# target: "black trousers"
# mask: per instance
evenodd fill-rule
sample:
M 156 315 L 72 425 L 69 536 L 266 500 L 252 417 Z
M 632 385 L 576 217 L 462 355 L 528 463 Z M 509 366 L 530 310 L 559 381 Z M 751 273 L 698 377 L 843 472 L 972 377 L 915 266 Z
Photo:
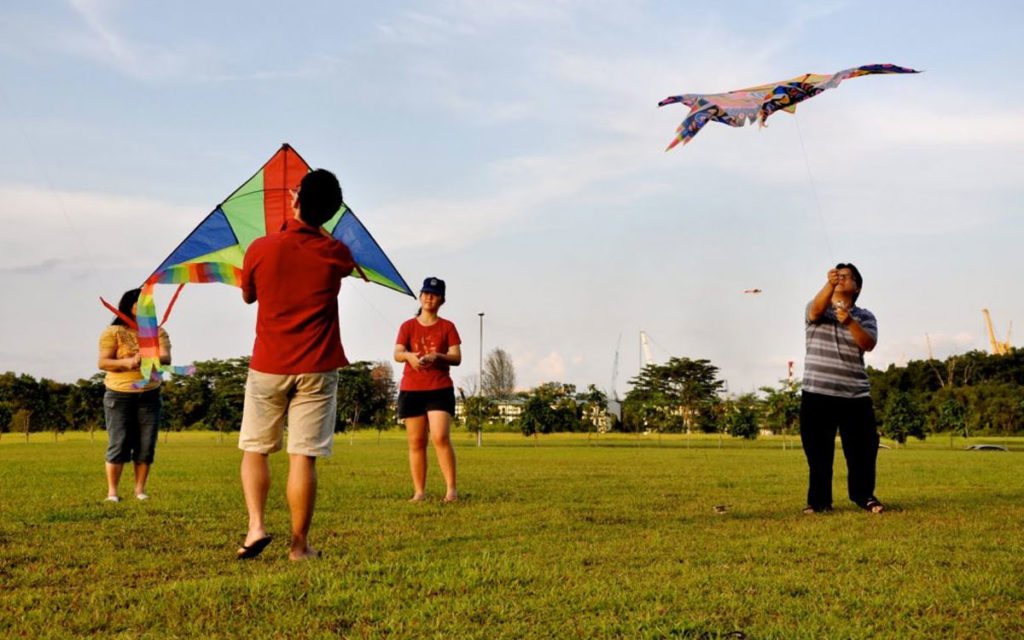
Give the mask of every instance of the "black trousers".
M 850 500 L 861 506 L 874 496 L 876 476 L 876 463 L 879 441 L 871 398 L 846 398 L 803 392 L 801 404 L 801 439 L 809 469 L 809 481 L 807 504 L 817 510 L 827 509 L 832 507 L 832 476 L 836 433 L 838 429 L 848 470 L 848 492 Z

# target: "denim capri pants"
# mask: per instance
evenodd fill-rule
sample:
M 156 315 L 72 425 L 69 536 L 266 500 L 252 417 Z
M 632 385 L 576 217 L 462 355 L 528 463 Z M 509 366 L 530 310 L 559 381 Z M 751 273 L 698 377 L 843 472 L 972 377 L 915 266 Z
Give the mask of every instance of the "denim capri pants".
M 137 464 L 152 464 L 158 433 L 162 400 L 159 388 L 141 392 L 122 392 L 106 389 L 103 402 L 108 442 L 106 461 L 110 463 L 125 463 L 131 461 Z

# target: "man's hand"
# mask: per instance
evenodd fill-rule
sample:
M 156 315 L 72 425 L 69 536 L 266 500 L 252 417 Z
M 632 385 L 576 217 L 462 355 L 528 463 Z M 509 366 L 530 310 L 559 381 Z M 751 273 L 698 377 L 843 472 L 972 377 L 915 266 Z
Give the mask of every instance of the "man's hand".
M 848 325 L 852 318 L 850 315 L 849 310 L 844 301 L 840 299 L 833 300 L 833 308 L 837 321 L 844 326 Z
M 829 285 L 834 288 L 839 284 L 839 273 L 838 269 L 833 268 L 828 271 L 827 276 L 827 281 Z

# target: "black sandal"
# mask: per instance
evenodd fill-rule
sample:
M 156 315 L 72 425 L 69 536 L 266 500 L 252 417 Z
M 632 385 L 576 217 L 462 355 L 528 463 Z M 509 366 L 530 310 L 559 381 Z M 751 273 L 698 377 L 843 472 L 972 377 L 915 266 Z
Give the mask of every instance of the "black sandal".
M 862 505 L 862 508 L 872 513 L 877 514 L 881 514 L 886 510 L 885 505 L 880 502 L 877 498 L 872 497 L 867 502 Z
M 803 508 L 802 513 L 805 515 L 811 515 L 824 513 L 832 511 L 831 507 L 818 508 L 808 505 Z

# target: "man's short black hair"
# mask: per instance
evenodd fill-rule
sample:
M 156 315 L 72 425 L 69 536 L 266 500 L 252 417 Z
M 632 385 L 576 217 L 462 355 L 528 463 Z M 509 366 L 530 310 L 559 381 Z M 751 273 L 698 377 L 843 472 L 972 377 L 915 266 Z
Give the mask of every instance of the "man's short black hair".
M 301 217 L 307 224 L 318 227 L 325 223 L 336 214 L 342 204 L 342 192 L 339 182 L 334 174 L 324 169 L 317 169 L 307 174 L 302 180 L 298 196 Z
M 847 269 L 851 272 L 858 289 L 858 291 L 854 296 L 853 300 L 855 303 L 859 295 L 859 291 L 862 287 L 863 283 L 863 278 L 856 266 L 851 263 L 838 263 L 835 268 L 836 270 Z

